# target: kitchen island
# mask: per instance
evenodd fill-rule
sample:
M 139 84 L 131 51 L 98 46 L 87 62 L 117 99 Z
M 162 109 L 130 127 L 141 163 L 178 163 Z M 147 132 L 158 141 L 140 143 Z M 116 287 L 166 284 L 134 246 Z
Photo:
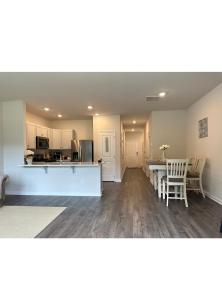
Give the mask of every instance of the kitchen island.
M 13 180 L 14 184 L 13 189 L 8 186 L 8 194 L 26 195 L 30 195 L 75 196 L 102 196 L 101 163 L 87 162 L 59 162 L 47 163 L 41 162 L 39 163 L 34 163 L 30 165 L 23 164 L 18 166 L 20 169 L 19 176 Z

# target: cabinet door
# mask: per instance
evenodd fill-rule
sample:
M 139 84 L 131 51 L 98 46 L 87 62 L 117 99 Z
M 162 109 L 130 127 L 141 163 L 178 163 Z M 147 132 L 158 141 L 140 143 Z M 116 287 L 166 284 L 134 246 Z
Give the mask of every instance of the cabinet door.
M 47 137 L 48 139 L 48 128 L 44 127 L 42 127 L 42 135 L 43 137 Z
M 48 128 L 40 126 L 37 126 L 36 132 L 37 136 L 46 137 L 48 137 Z
M 62 131 L 59 129 L 53 129 L 52 132 L 53 145 L 53 149 L 61 149 L 62 147 Z
M 62 130 L 62 148 L 65 149 L 71 149 L 72 132 L 72 130 Z
M 53 149 L 53 129 L 49 128 L 47 128 L 47 136 L 49 139 L 49 149 Z
M 31 124 L 27 123 L 26 126 L 26 145 L 27 149 L 35 149 L 36 147 L 36 126 L 33 124 Z

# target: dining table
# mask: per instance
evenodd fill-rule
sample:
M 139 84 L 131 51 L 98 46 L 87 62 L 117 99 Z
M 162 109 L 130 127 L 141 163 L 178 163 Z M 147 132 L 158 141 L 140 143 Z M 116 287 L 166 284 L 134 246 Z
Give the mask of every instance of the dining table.
M 150 180 L 151 184 L 155 187 L 153 188 L 158 191 L 158 198 L 161 198 L 162 192 L 162 188 L 161 181 L 163 176 L 166 176 L 167 167 L 166 166 L 166 161 L 156 160 L 148 160 L 147 163 L 150 173 Z M 190 162 L 188 165 L 189 167 L 193 165 Z
M 151 160 L 147 161 L 147 162 L 150 173 L 150 180 L 151 184 L 155 187 L 153 188 L 158 191 L 158 197 L 161 198 L 162 191 L 161 188 L 161 181 L 162 177 L 166 175 L 166 162 L 159 160 Z M 156 174 L 157 176 L 153 175 Z

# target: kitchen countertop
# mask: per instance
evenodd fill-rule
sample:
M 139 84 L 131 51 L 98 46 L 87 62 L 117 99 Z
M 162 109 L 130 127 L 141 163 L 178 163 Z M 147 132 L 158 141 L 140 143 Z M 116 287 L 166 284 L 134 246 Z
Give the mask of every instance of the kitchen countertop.
M 20 167 L 29 167 L 27 168 L 36 167 L 97 167 L 101 164 L 97 162 L 60 162 L 62 163 L 58 162 L 32 162 L 34 163 L 30 165 L 24 164 L 20 165 Z

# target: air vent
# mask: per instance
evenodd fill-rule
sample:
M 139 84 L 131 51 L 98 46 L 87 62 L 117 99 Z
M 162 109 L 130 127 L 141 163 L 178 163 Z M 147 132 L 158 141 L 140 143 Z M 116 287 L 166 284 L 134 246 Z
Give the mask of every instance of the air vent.
M 161 98 L 158 96 L 146 96 L 146 101 L 149 102 L 154 102 L 159 100 Z

